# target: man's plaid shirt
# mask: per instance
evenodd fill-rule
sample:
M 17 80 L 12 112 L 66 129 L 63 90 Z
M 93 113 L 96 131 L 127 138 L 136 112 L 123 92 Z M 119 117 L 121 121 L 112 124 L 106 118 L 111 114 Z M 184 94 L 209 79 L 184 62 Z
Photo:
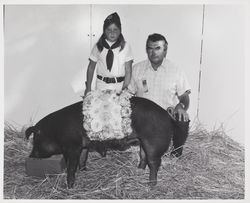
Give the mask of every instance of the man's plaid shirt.
M 135 64 L 133 68 L 131 82 L 129 86 L 130 91 L 136 94 L 137 96 L 146 98 L 153 101 L 159 105 L 163 108 L 166 109 L 171 106 L 173 107 L 176 106 L 179 101 L 177 96 L 181 95 L 187 91 L 191 92 L 191 89 L 186 76 L 183 71 L 182 71 L 175 65 L 167 59 L 164 59 L 162 65 L 158 67 L 156 71 L 153 69 L 149 60 L 146 60 Z

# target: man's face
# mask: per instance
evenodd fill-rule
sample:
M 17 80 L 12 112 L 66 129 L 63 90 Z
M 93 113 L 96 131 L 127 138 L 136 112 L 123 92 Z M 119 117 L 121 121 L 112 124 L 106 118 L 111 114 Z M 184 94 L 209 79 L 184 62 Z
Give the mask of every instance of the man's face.
M 154 42 L 150 41 L 147 43 L 147 47 L 146 49 L 148 57 L 150 61 L 153 65 L 161 65 L 162 62 L 166 55 L 167 51 L 167 46 L 163 40 L 159 41 Z

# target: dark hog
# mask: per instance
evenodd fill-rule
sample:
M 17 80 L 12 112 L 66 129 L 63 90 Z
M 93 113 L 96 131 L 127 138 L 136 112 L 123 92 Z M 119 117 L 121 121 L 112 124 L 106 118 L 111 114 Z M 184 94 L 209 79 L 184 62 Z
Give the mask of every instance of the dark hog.
M 86 163 L 88 150 L 89 140 L 83 127 L 82 102 L 78 102 L 48 115 L 42 119 L 34 126 L 27 129 L 25 133 L 28 140 L 30 135 L 33 133 L 33 147 L 31 152 L 30 157 L 35 158 L 47 158 L 53 155 L 58 154 L 63 154 L 64 158 L 66 162 L 67 172 L 67 183 L 69 188 L 72 188 L 75 180 L 75 173 L 79 164 L 81 152 L 86 159 L 86 160 L 83 160 L 83 168 Z
M 130 144 L 139 143 L 140 145 L 140 162 L 138 167 L 144 169 L 145 169 L 148 164 L 150 170 L 149 181 L 150 185 L 155 185 L 157 182 L 157 175 L 161 162 L 161 157 L 168 149 L 171 139 L 173 140 L 173 145 L 174 149 L 171 153 L 174 155 L 179 156 L 182 154 L 183 146 L 188 135 L 188 128 L 189 122 L 174 121 L 168 113 L 168 112 L 153 102 L 144 98 L 132 97 L 130 100 L 132 112 L 131 117 L 133 133 L 128 137 L 118 140 L 105 141 L 101 142 L 95 141 L 90 141 L 83 126 L 82 102 L 75 103 L 60 110 L 50 114 L 42 119 L 34 126 L 27 129 L 26 134 L 27 140 L 33 132 L 33 148 L 29 157 L 38 158 L 47 158 L 55 154 L 63 154 L 67 167 L 67 183 L 69 188 L 73 187 L 75 180 L 75 174 L 81 158 L 83 168 L 85 168 L 88 155 L 88 152 L 93 149 L 97 151 L 104 157 L 107 149 L 126 150 Z

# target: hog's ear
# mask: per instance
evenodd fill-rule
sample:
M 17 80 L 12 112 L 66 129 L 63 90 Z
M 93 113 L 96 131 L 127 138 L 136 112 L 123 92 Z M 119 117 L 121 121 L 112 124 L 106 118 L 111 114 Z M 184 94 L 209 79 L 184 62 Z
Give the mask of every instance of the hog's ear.
M 35 126 L 34 126 L 27 128 L 25 132 L 26 137 L 27 141 L 32 133 L 36 133 L 37 130 Z

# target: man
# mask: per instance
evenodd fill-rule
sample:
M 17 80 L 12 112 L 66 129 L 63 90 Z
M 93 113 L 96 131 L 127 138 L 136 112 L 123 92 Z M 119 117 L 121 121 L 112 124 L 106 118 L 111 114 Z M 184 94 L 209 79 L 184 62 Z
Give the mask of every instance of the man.
M 183 121 L 185 122 L 189 121 L 189 117 L 186 111 L 189 106 L 189 102 L 190 86 L 185 75 L 183 71 L 179 70 L 178 67 L 171 62 L 166 58 L 168 43 L 163 35 L 154 33 L 154 34 L 148 36 L 146 44 L 146 50 L 148 59 L 138 63 L 134 65 L 133 69 L 131 82 L 129 86 L 130 91 L 136 94 L 137 96 L 146 98 L 153 101 L 166 110 L 169 107 L 173 107 L 178 116 L 179 121 Z

